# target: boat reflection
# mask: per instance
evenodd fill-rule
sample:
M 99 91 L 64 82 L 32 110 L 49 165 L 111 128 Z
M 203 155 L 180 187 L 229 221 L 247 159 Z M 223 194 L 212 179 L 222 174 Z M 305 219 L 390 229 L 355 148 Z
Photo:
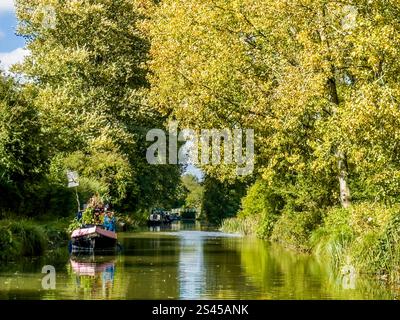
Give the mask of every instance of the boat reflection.
M 181 229 L 181 226 L 179 222 L 177 221 L 173 221 L 172 223 L 159 225 L 150 225 L 148 230 L 151 232 L 155 232 L 170 231 L 177 231 Z
M 75 277 L 76 292 L 80 295 L 87 299 L 107 299 L 111 297 L 114 285 L 114 281 L 116 266 L 116 256 L 75 256 L 70 258 L 70 263 L 73 274 Z

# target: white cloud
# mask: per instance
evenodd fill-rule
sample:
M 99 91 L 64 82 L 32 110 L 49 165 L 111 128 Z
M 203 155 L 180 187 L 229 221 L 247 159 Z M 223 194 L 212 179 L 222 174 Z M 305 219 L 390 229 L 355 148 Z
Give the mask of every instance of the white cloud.
M 5 34 L 5 33 L 0 30 L 0 39 L 4 38 Z
M 11 12 L 15 10 L 14 1 L 15 0 L 0 0 L 0 13 L 7 12 Z
M 23 60 L 28 54 L 29 56 L 29 51 L 26 49 L 22 48 L 18 48 L 10 52 L 0 52 L 0 68 L 8 72 L 10 67 L 14 64 L 24 61 Z

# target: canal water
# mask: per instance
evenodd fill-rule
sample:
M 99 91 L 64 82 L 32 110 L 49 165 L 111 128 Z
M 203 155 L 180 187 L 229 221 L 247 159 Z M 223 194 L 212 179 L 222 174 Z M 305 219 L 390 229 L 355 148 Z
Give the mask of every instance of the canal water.
M 16 263 L 4 264 L 0 266 L 0 299 L 245 299 L 396 299 L 397 295 L 381 282 L 371 278 L 354 275 L 349 267 L 345 274 L 336 272 L 326 261 L 320 261 L 314 257 L 296 253 L 254 238 L 222 233 L 197 224 L 176 223 L 169 229 L 147 229 L 140 232 L 119 234 L 119 239 L 123 247 L 122 254 L 107 256 L 69 257 L 66 249 L 52 252 L 41 258 L 25 259 Z M 48 286 L 54 283 L 41 271 L 45 265 L 53 266 L 55 271 L 55 289 L 45 290 L 42 285 Z

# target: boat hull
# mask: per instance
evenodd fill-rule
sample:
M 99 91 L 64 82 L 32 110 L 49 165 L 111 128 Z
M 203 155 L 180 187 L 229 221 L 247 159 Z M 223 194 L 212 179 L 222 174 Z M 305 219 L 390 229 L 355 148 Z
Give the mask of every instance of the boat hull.
M 73 232 L 71 238 L 71 249 L 72 253 L 91 253 L 97 251 L 115 251 L 117 248 L 117 236 L 115 232 L 109 231 L 97 226 L 91 227 L 78 229 Z

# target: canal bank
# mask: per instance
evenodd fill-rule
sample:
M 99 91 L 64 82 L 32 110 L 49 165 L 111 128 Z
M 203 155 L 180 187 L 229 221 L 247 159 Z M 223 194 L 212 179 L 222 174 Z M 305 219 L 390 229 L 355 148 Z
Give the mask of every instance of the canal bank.
M 367 274 L 389 282 L 391 285 L 400 286 L 400 253 L 399 249 L 400 239 L 400 209 L 398 205 L 383 205 L 367 202 L 354 204 L 348 208 L 334 207 L 327 209 L 318 208 L 311 210 L 299 212 L 288 210 L 280 212 L 274 212 L 270 210 L 260 210 L 253 212 L 257 207 L 256 200 L 250 203 L 248 197 L 243 210 L 234 218 L 225 219 L 222 224 L 221 230 L 225 232 L 235 232 L 248 235 L 252 235 L 268 241 L 279 243 L 286 247 L 299 252 L 311 253 L 335 265 L 338 271 L 350 268 L 359 274 Z M 259 193 L 258 198 L 263 197 Z

